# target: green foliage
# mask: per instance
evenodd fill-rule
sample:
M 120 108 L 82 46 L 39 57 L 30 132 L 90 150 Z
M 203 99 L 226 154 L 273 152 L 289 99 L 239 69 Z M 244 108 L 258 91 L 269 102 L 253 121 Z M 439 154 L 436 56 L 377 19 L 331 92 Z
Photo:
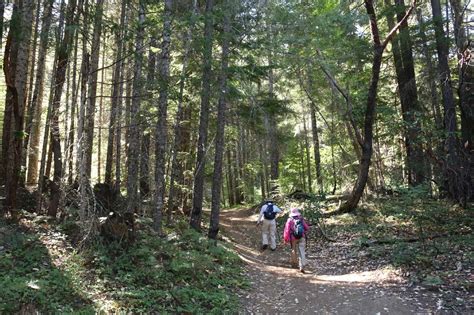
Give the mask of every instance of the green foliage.
M 3 221 L 0 221 L 2 231 L 0 241 L 0 313 L 10 313 L 18 311 L 24 305 L 32 304 L 34 308 L 46 313 L 60 313 L 77 311 L 93 313 L 93 309 L 90 301 L 85 298 L 85 294 L 78 290 L 68 274 L 55 266 L 48 251 L 35 234 L 26 233 L 19 228 L 5 226 Z
M 7 239 L 2 240 L 1 246 L 7 246 L 7 251 L 0 256 L 1 275 L 0 280 L 0 312 L 7 313 L 18 311 L 23 305 L 33 304 L 39 311 L 49 313 L 78 312 L 93 313 L 99 312 L 166 313 L 212 313 L 235 312 L 237 305 L 235 290 L 247 286 L 246 281 L 243 276 L 239 258 L 219 243 L 215 244 L 193 230 L 183 229 L 184 225 L 178 225 L 178 232 L 172 233 L 165 240 L 143 231 L 135 245 L 125 250 L 118 244 L 105 245 L 99 242 L 83 251 L 61 258 L 64 262 L 58 267 L 53 263 L 47 248 L 35 234 L 18 230 Z M 74 230 L 68 225 L 64 225 L 69 230 Z

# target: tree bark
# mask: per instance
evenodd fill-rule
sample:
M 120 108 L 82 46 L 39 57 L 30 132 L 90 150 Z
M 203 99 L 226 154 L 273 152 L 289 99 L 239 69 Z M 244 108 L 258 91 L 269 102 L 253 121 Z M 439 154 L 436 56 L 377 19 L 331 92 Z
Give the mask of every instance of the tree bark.
M 3 39 L 4 21 L 5 1 L 6 0 L 0 0 L 0 50 L 2 47 L 3 43 Z M 8 1 L 7 2 L 8 4 Z
M 204 36 L 203 59 L 204 59 L 202 81 L 201 104 L 199 127 L 199 132 L 197 152 L 193 190 L 193 205 L 190 220 L 190 226 L 199 232 L 201 228 L 202 209 L 204 190 L 204 176 L 206 160 L 206 149 L 208 133 L 208 125 L 210 96 L 210 87 L 212 72 L 212 54 L 213 32 L 213 0 L 206 0 L 205 17 Z
M 260 184 L 261 188 L 262 200 L 265 200 L 267 196 L 266 184 L 267 180 L 266 171 L 266 165 L 264 157 L 264 144 L 265 144 L 264 140 L 262 140 L 258 142 L 259 149 L 258 149 L 260 164 Z
M 44 4 L 39 47 L 36 75 L 36 82 L 32 97 L 31 106 L 32 116 L 31 125 L 29 133 L 28 156 L 28 163 L 26 183 L 30 185 L 36 184 L 38 180 L 38 167 L 39 147 L 41 120 L 44 83 L 44 79 L 46 60 L 48 45 L 48 40 L 52 19 L 52 11 L 54 0 L 47 0 Z
M 231 206 L 236 204 L 235 197 L 235 192 L 233 175 L 232 164 L 231 156 L 231 152 L 229 148 L 227 148 L 226 151 L 226 155 L 228 183 L 228 197 L 229 203 Z
M 59 116 L 60 102 L 68 63 L 72 44 L 74 39 L 74 26 L 75 18 L 76 0 L 72 0 L 68 3 L 66 17 L 66 24 L 63 38 L 59 47 L 57 62 L 54 75 L 55 79 L 54 80 L 55 83 L 52 107 L 51 124 L 51 144 L 53 152 L 54 165 L 53 176 L 53 180 L 51 188 L 51 194 L 50 203 L 48 211 L 49 216 L 55 217 L 57 213 L 62 194 L 61 187 L 61 183 L 63 172 L 60 137 Z
M 127 173 L 127 198 L 128 196 L 127 212 L 134 213 L 139 209 L 138 191 L 138 172 L 140 141 L 140 119 L 139 115 L 141 102 L 143 81 L 142 76 L 142 67 L 143 59 L 141 51 L 144 42 L 145 4 L 143 0 L 141 0 L 139 4 L 138 19 L 138 25 L 135 42 L 135 58 L 132 101 L 130 109 L 129 142 L 128 148 Z
M 171 166 L 170 184 L 168 200 L 168 211 L 176 211 L 177 209 L 176 201 L 177 197 L 177 189 L 176 182 L 180 183 L 178 179 L 182 178 L 184 158 L 182 153 L 180 157 L 178 155 L 185 139 L 183 139 L 184 127 L 182 124 L 184 120 L 184 108 L 183 103 L 184 93 L 184 89 L 186 81 L 187 71 L 191 47 L 192 33 L 194 29 L 194 19 L 197 8 L 197 0 L 193 0 L 193 10 L 191 18 L 190 26 L 186 32 L 184 39 L 184 50 L 179 88 L 178 100 L 176 116 L 176 120 L 174 126 L 174 140 L 172 149 Z
M 444 114 L 445 144 L 444 178 L 444 187 L 451 198 L 459 202 L 464 206 L 469 198 L 469 192 L 467 178 L 462 178 L 466 175 L 461 166 L 457 143 L 456 130 L 457 132 L 456 119 L 456 111 L 452 89 L 450 70 L 448 60 L 449 51 L 446 36 L 443 29 L 440 0 L 431 0 L 434 28 L 435 28 L 436 46 L 438 58 L 438 64 L 439 78 L 441 86 Z
M 121 1 L 120 26 L 115 34 L 115 39 L 117 48 L 115 62 L 112 85 L 111 106 L 109 120 L 109 126 L 107 147 L 105 177 L 105 183 L 112 188 L 113 169 L 114 143 L 114 139 L 121 130 L 117 128 L 118 121 L 117 116 L 118 108 L 121 102 L 121 94 L 119 93 L 123 84 L 122 79 L 123 67 L 122 54 L 124 45 L 123 31 L 126 12 L 126 5 L 127 1 Z
M 319 194 L 323 194 L 324 192 L 323 178 L 322 175 L 321 164 L 320 149 L 319 134 L 316 116 L 315 104 L 311 103 L 310 105 L 312 130 L 312 135 L 314 155 L 315 160 L 316 172 L 316 177 L 318 185 L 318 190 Z
M 150 157 L 150 152 L 151 136 L 150 131 L 147 130 L 148 124 L 144 123 L 141 127 L 141 133 L 143 136 L 141 140 L 140 171 L 140 178 L 139 183 L 141 196 L 144 197 L 148 196 L 150 192 L 150 186 L 149 173 L 150 169 L 149 165 Z M 155 35 L 153 31 L 152 37 L 150 40 L 150 47 L 148 55 L 147 77 L 147 81 L 146 85 L 147 89 L 146 94 L 146 107 L 145 111 L 149 110 L 153 101 L 153 93 L 155 89 L 156 53 L 155 51 L 157 44 L 156 33 Z
M 280 155 L 277 135 L 278 131 L 278 125 L 275 118 L 273 114 L 268 114 L 268 133 L 269 143 L 271 144 L 269 149 L 270 153 L 270 167 L 271 193 L 272 195 L 276 194 L 278 189 L 279 169 L 279 165 Z M 273 98 L 277 97 L 274 94 L 274 76 L 272 68 L 271 69 L 272 58 L 273 57 L 269 56 L 269 60 L 270 68 L 268 76 L 269 84 L 269 97 Z
M 423 152 L 420 138 L 421 134 L 420 111 L 418 100 L 411 40 L 408 28 L 408 24 L 406 21 L 401 24 L 398 35 L 392 41 L 392 50 L 393 54 L 398 86 L 404 124 L 405 144 L 407 158 L 408 184 L 415 186 L 422 183 L 426 178 L 424 170 L 425 170 Z M 393 28 L 395 24 L 392 13 L 387 13 L 387 20 L 389 28 Z M 397 6 L 404 7 L 404 0 L 394 0 Z M 403 19 L 403 15 L 398 10 L 397 17 L 399 22 Z M 391 6 L 391 0 L 385 0 L 387 5 Z
M 4 156 L 3 165 L 5 169 L 6 179 L 6 198 L 3 211 L 6 215 L 8 213 L 15 219 L 17 211 L 16 206 L 18 185 L 20 178 L 24 132 L 24 112 L 26 105 L 28 87 L 27 84 L 28 69 L 31 45 L 31 35 L 32 31 L 31 24 L 36 1 L 26 0 L 14 2 L 9 34 L 8 35 L 5 50 L 4 63 L 3 65 L 7 90 L 6 109 L 10 108 L 9 116 L 4 116 L 4 123 L 9 130 L 9 135 L 7 149 L 3 152 Z
M 459 66 L 458 75 L 459 73 L 459 84 L 458 89 L 459 101 L 459 105 L 461 117 L 461 135 L 463 145 L 470 156 L 473 156 L 474 146 L 474 105 L 474 94 L 473 90 L 474 80 L 474 70 L 472 65 L 473 53 L 472 40 L 468 42 L 466 34 L 466 29 L 463 24 L 464 18 L 465 6 L 468 5 L 459 0 L 450 0 L 452 11 L 453 9 L 454 21 L 454 31 L 456 43 Z
M 311 166 L 310 149 L 308 137 L 308 133 L 306 123 L 306 119 L 304 114 L 303 116 L 303 123 L 304 139 L 306 158 L 306 168 L 308 180 L 308 190 L 311 194 L 312 192 L 312 181 Z
M 97 0 L 95 5 L 93 35 L 91 49 L 90 67 L 88 77 L 88 94 L 84 129 L 85 143 L 84 161 L 86 168 L 86 173 L 89 179 L 91 179 L 92 161 L 93 140 L 94 136 L 95 119 L 96 103 L 97 89 L 98 69 L 100 53 L 102 26 L 103 6 L 104 0 Z
M 28 153 L 27 153 L 32 122 L 33 118 L 33 110 L 31 102 L 32 98 L 34 83 L 34 77 L 36 62 L 36 56 L 38 41 L 39 32 L 40 16 L 41 6 L 39 3 L 36 7 L 36 11 L 34 15 L 34 30 L 32 38 L 32 46 L 29 61 L 29 71 L 28 69 L 29 78 L 27 94 L 27 98 L 25 108 L 25 135 L 23 143 L 23 149 L 26 154 L 22 154 L 22 161 L 21 167 L 26 169 L 27 165 L 27 159 Z M 23 175 L 20 180 L 20 185 L 23 186 L 25 185 L 26 179 Z
M 227 84 L 228 71 L 229 53 L 230 39 L 231 33 L 230 16 L 229 0 L 226 0 L 224 6 L 225 6 L 223 32 L 221 62 L 221 72 L 219 80 L 219 88 L 220 94 L 218 102 L 217 115 L 217 128 L 215 142 L 215 150 L 214 167 L 212 187 L 210 227 L 209 228 L 208 237 L 212 239 L 216 239 L 219 231 L 219 220 L 221 196 L 222 178 L 222 171 L 225 135 L 226 115 L 225 116 L 227 101 L 227 93 L 228 89 Z
M 421 40 L 423 53 L 426 64 L 427 71 L 427 75 L 425 75 L 426 80 L 426 84 L 429 86 L 431 107 L 433 114 L 433 118 L 436 126 L 440 131 L 442 128 L 442 118 L 441 111 L 439 103 L 439 98 L 438 91 L 436 85 L 436 71 L 433 62 L 432 57 L 432 53 L 428 45 L 428 39 L 426 35 L 426 28 L 421 9 L 417 9 L 417 17 L 419 25 L 419 35 Z
M 98 143 L 97 164 L 98 182 L 101 183 L 102 181 L 101 175 L 102 175 L 101 171 L 102 167 L 102 134 L 103 118 L 103 114 L 104 88 L 104 84 L 106 80 L 105 65 L 105 59 L 107 43 L 104 39 L 102 52 L 101 71 L 100 96 L 99 105 L 99 116 L 98 120 L 99 124 L 98 133 Z
M 67 160 L 68 166 L 68 185 L 72 185 L 74 176 L 74 159 L 75 137 L 75 130 L 77 111 L 79 88 L 77 77 L 77 64 L 78 43 L 79 37 L 77 31 L 75 35 L 74 52 L 73 58 L 72 81 L 72 89 L 71 112 L 71 120 L 68 138 L 68 146 L 69 148 Z
M 304 139 L 302 138 L 305 136 L 300 134 L 300 137 L 297 138 L 297 146 L 299 149 L 299 154 L 300 162 L 299 160 L 300 168 L 299 172 L 300 178 L 300 183 L 303 191 L 305 192 L 307 191 L 306 180 L 305 158 L 305 151 L 304 142 L 303 144 Z
M 164 206 L 165 184 L 165 160 L 167 140 L 167 120 L 168 98 L 169 88 L 170 66 L 170 54 L 171 32 L 171 18 L 172 0 L 164 0 L 165 8 L 163 14 L 163 27 L 160 62 L 160 79 L 159 84 L 160 92 L 158 102 L 158 120 L 156 128 L 156 147 L 155 151 L 156 159 L 155 177 L 156 189 L 156 202 L 153 226 L 155 231 L 160 234 L 162 231 L 162 214 Z M 169 224 L 171 220 L 171 209 L 168 209 L 167 220 Z

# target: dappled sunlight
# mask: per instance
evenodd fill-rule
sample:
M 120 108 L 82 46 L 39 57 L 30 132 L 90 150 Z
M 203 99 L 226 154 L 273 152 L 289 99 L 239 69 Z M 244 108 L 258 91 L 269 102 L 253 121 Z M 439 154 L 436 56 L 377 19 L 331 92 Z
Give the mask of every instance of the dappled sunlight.
M 394 288 L 404 282 L 398 270 L 388 263 L 381 265 L 373 265 L 360 263 L 361 258 L 350 251 L 351 239 L 347 238 L 333 243 L 329 246 L 325 247 L 317 243 L 312 243 L 307 254 L 308 263 L 305 267 L 305 272 L 301 273 L 298 268 L 292 268 L 290 262 L 290 248 L 278 240 L 277 251 L 260 251 L 261 241 L 260 229 L 255 226 L 258 215 L 240 210 L 224 212 L 221 217 L 221 223 L 223 228 L 224 238 L 232 247 L 240 258 L 246 265 L 246 272 L 251 284 L 251 291 L 242 292 L 240 296 L 246 312 L 255 313 L 273 313 L 277 312 L 290 313 L 298 312 L 305 313 L 314 313 L 347 314 L 353 312 L 363 314 L 368 313 L 372 314 L 397 310 L 400 314 L 411 313 L 418 307 L 427 309 L 426 305 L 413 307 L 406 297 L 400 297 Z M 341 261 L 341 248 L 343 254 L 347 255 Z
M 95 303 L 87 293 L 81 290 L 80 284 L 70 269 L 64 267 L 64 261 L 72 252 L 64 236 L 45 220 L 44 222 L 40 220 L 35 221 L 31 220 L 39 217 L 25 215 L 15 224 L 0 220 L 0 264 L 10 268 L 3 268 L 0 278 L 0 285 L 2 289 L 0 296 L 0 313 L 4 314 L 11 313 L 27 314 L 48 313 L 69 313 L 75 311 L 87 313 L 93 313 L 96 309 Z M 58 256 L 66 257 L 62 259 Z
M 349 285 L 354 286 L 365 285 L 369 283 L 379 284 L 386 282 L 393 282 L 399 280 L 394 269 L 390 267 L 379 268 L 373 270 L 357 271 L 334 275 L 327 274 L 327 270 L 323 273 L 314 266 L 317 259 L 310 254 L 308 256 L 308 264 L 306 274 L 301 274 L 296 268 L 290 268 L 289 257 L 289 248 L 279 244 L 275 252 L 268 251 L 260 252 L 260 230 L 254 226 L 254 222 L 258 219 L 258 214 L 250 215 L 244 217 L 245 211 L 240 209 L 225 212 L 221 221 L 221 225 L 229 234 L 223 238 L 231 244 L 240 258 L 252 269 L 267 274 L 272 274 L 275 278 L 291 281 L 303 281 L 308 284 L 328 284 L 336 286 L 345 286 Z
M 312 283 L 330 282 L 341 283 L 380 283 L 389 281 L 400 280 L 393 272 L 390 268 L 383 268 L 379 269 L 370 271 L 357 272 L 337 275 L 315 275 L 313 280 L 309 281 Z

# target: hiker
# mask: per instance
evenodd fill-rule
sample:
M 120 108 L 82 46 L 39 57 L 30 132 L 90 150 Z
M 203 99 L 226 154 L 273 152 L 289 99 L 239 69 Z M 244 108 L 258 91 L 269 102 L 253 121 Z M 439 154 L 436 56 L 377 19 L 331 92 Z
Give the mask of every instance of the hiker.
M 308 225 L 305 221 L 299 210 L 297 208 L 293 208 L 290 212 L 289 217 L 285 225 L 283 236 L 285 243 L 291 243 L 291 266 L 294 268 L 299 267 L 300 272 L 305 273 L 304 268 L 306 264 L 305 251 L 306 240 L 305 239 L 306 234 L 309 229 Z
M 268 249 L 269 237 L 270 239 L 270 247 L 273 252 L 276 248 L 276 220 L 275 220 L 277 213 L 281 213 L 281 209 L 277 206 L 271 200 L 267 200 L 260 210 L 260 214 L 257 222 L 257 226 L 262 224 L 262 250 Z

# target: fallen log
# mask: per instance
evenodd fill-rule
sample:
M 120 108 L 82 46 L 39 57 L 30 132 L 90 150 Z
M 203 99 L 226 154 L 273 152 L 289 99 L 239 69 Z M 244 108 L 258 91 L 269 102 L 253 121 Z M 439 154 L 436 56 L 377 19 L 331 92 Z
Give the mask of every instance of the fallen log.
M 454 236 L 464 235 L 468 235 L 473 232 L 469 230 L 464 230 L 466 231 L 462 231 L 450 233 L 442 233 L 421 237 L 396 238 L 391 239 L 369 240 L 361 244 L 361 247 L 367 247 L 375 245 L 389 245 L 399 243 L 414 243 L 414 242 L 430 240 L 440 238 Z
M 308 200 L 312 199 L 312 196 L 310 194 L 306 193 L 301 190 L 296 190 L 294 191 L 286 196 L 286 197 L 290 199 L 301 200 Z

